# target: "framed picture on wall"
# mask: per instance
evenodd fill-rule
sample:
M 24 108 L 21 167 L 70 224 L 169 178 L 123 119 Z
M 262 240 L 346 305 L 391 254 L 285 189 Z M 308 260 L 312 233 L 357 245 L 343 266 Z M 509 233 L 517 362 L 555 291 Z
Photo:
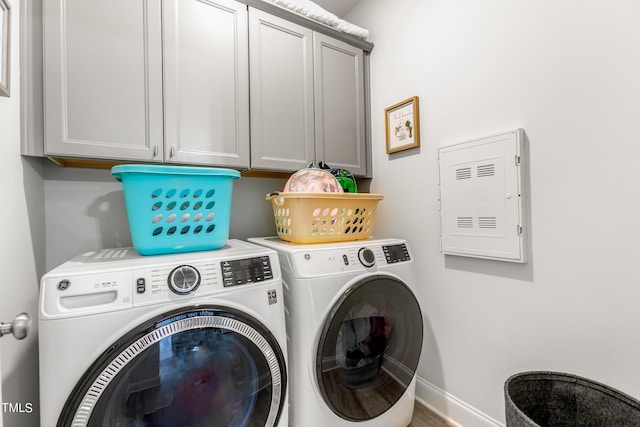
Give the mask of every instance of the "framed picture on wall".
M 0 96 L 8 97 L 10 95 L 9 91 L 10 69 L 10 48 L 11 26 L 11 7 L 7 0 L 0 0 Z
M 419 135 L 419 114 L 418 97 L 414 96 L 385 109 L 386 139 L 386 151 L 388 154 L 405 150 L 420 146 Z

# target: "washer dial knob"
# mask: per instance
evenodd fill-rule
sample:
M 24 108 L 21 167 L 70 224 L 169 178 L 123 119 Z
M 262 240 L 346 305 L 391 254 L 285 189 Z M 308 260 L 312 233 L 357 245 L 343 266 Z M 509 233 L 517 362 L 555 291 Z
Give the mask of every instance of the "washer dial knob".
M 201 276 L 199 272 L 196 268 L 189 265 L 183 265 L 177 267 L 172 270 L 168 277 L 168 286 L 171 291 L 179 295 L 186 295 L 195 291 L 200 284 Z
M 363 266 L 368 267 L 372 267 L 375 263 L 375 256 L 372 250 L 368 248 L 361 248 L 358 253 L 358 256 L 359 260 Z

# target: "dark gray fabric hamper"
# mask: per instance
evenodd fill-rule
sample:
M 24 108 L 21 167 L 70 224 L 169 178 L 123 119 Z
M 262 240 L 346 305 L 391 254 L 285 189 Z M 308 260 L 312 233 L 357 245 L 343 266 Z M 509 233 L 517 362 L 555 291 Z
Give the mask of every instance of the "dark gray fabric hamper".
M 574 375 L 552 372 L 525 372 L 508 377 L 504 387 L 506 419 L 506 427 L 553 427 L 576 426 L 611 427 L 640 426 L 640 401 L 605 385 Z

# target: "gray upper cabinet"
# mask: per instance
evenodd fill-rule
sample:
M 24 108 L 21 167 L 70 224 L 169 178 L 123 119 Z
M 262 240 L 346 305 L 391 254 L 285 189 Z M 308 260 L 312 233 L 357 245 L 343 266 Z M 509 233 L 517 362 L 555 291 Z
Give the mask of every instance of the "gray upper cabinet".
M 249 167 L 249 122 L 247 6 L 231 0 L 200 1 L 192 0 L 114 0 L 107 2 L 95 0 L 61 0 L 44 3 L 45 154 L 49 156 L 184 163 L 238 167 Z
M 364 56 L 363 50 L 325 35 L 255 9 L 249 8 L 251 119 L 251 167 L 258 169 L 292 171 L 302 168 L 312 162 L 324 161 L 332 167 L 344 168 L 359 176 L 367 175 L 367 162 L 365 124 L 365 101 Z
M 143 1 L 117 0 L 111 1 L 64 0 L 43 2 L 44 42 L 44 110 L 45 154 L 55 156 L 161 161 L 163 157 L 162 68 L 161 55 L 161 4 L 156 1 Z
M 171 162 L 245 168 L 249 167 L 249 98 L 247 6 L 232 0 L 165 0 L 163 4 L 165 120 L 165 160 Z
M 313 31 L 304 27 L 249 7 L 251 120 L 251 164 L 253 168 L 268 170 L 293 171 L 303 168 L 315 160 L 313 61 Z
M 346 168 L 355 175 L 365 176 L 367 172 L 365 124 L 364 63 L 362 50 L 320 33 L 314 33 L 314 61 L 315 113 L 316 123 L 315 132 L 317 161 L 323 161 L 332 167 Z
M 358 176 L 370 176 L 368 145 L 368 53 L 372 44 L 346 35 L 262 1 L 244 0 L 42 0 L 43 79 L 44 111 L 43 142 L 29 140 L 23 144 L 23 154 L 66 158 L 206 165 L 258 170 L 291 172 L 322 160 L 332 167 L 346 168 Z

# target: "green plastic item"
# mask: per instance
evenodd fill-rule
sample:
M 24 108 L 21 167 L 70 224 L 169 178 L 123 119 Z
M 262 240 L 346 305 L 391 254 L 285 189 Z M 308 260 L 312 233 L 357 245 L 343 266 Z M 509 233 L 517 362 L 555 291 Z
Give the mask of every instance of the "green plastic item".
M 329 170 L 336 178 L 339 183 L 343 189 L 345 193 L 358 193 L 357 184 L 356 180 L 352 173 L 346 169 L 334 168 L 329 167 L 326 163 L 320 161 L 319 168 Z

